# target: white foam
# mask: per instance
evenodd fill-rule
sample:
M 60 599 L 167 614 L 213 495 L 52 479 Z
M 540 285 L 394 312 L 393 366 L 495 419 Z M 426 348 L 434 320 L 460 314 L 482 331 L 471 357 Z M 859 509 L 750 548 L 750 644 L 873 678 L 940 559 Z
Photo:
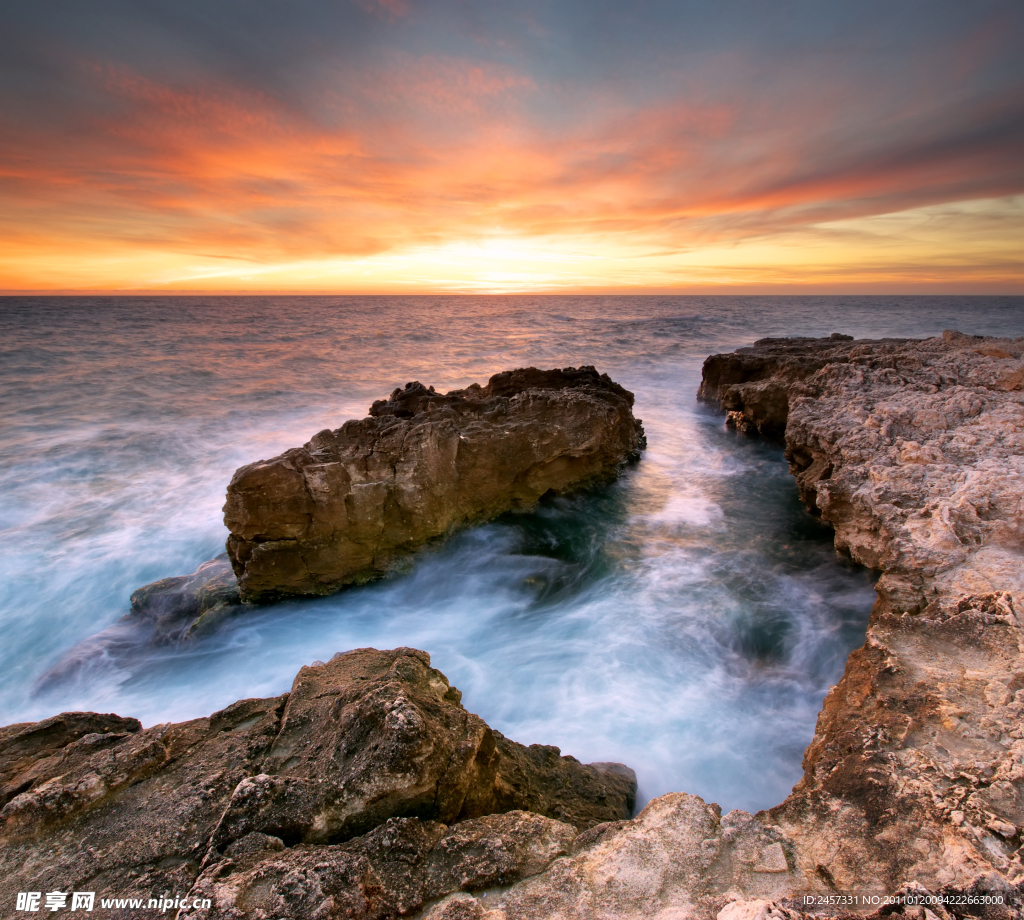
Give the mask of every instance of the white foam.
M 721 506 L 700 495 L 680 493 L 671 496 L 660 511 L 647 516 L 647 520 L 653 524 L 668 525 L 689 525 L 704 527 L 723 522 L 724 516 Z

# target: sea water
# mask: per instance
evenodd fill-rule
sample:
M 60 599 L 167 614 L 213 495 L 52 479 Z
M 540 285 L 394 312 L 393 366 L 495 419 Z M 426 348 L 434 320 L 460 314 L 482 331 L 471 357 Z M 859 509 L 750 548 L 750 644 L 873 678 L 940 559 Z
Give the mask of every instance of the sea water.
M 873 598 L 873 574 L 835 556 L 829 530 L 802 508 L 779 446 L 727 432 L 721 416 L 694 401 L 704 357 L 772 335 L 930 336 L 949 328 L 983 334 L 1024 335 L 1024 298 L 462 296 L 458 297 L 0 298 L 0 709 L 5 723 L 38 719 L 63 710 L 117 711 L 151 724 L 206 715 L 240 698 L 282 693 L 300 666 L 355 647 L 420 647 L 462 692 L 465 706 L 515 741 L 556 745 L 583 761 L 621 761 L 637 770 L 642 801 L 668 791 L 689 791 L 729 808 L 757 809 L 779 803 L 794 784 L 824 696 L 863 637 Z M 507 516 L 418 553 L 402 571 L 372 585 L 256 610 L 201 641 L 95 661 L 57 686 L 39 680 L 70 648 L 125 615 L 131 590 L 157 578 L 188 573 L 224 549 L 221 508 L 232 471 L 365 414 L 369 403 L 414 379 L 447 391 L 517 366 L 561 367 L 591 363 L 633 392 L 650 444 L 642 460 L 612 485 L 586 494 L 545 500 L 533 513 Z

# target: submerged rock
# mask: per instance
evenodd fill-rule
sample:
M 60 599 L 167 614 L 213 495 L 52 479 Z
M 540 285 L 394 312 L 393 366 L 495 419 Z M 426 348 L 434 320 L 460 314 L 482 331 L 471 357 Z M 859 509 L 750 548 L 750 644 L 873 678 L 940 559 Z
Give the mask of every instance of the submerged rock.
M 420 651 L 362 649 L 300 670 L 290 693 L 271 699 L 243 700 L 207 718 L 143 729 L 137 721 L 110 715 L 71 712 L 43 722 L 0 728 L 0 903 L 13 903 L 17 891 L 92 890 L 103 896 L 151 898 L 167 891 L 212 900 L 205 917 L 269 916 L 280 917 L 398 917 L 453 892 L 502 885 L 536 873 L 567 852 L 581 830 L 630 817 L 637 785 L 632 770 L 617 764 L 584 765 L 550 747 L 519 745 L 501 736 L 461 705 L 459 693 Z
M 227 553 L 200 565 L 192 575 L 166 578 L 144 586 L 133 592 L 130 599 L 131 611 L 127 618 L 136 623 L 152 624 L 157 642 L 187 639 L 213 630 L 228 617 L 240 612 L 243 608 L 237 583 Z
M 214 632 L 231 618 L 252 608 L 241 601 L 236 579 L 226 553 L 204 563 L 191 575 L 166 578 L 141 587 L 131 594 L 131 611 L 112 625 L 79 643 L 59 658 L 36 683 L 35 694 L 61 692 L 70 682 L 88 683 L 93 670 L 123 661 L 138 664 L 139 655 L 145 650 L 200 638 Z
M 544 371 L 528 368 L 496 374 L 488 383 L 442 394 L 415 382 L 372 405 L 369 417 L 318 433 L 305 446 L 237 470 L 228 488 L 224 522 L 231 533 L 226 543 L 243 600 L 260 603 L 291 595 L 320 595 L 382 575 L 399 558 L 419 546 L 469 524 L 489 520 L 511 510 L 531 508 L 545 493 L 566 491 L 613 478 L 625 462 L 637 458 L 645 443 L 642 427 L 632 414 L 633 395 L 591 367 Z

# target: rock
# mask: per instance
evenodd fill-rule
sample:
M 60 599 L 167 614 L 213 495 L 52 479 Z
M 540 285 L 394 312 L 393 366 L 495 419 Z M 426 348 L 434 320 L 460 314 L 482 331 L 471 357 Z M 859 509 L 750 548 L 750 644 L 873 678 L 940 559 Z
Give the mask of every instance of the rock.
M 229 558 L 225 553 L 203 564 L 191 575 L 166 578 L 142 587 L 133 592 L 130 599 L 131 611 L 127 618 L 135 622 L 144 621 L 152 624 L 155 631 L 155 641 L 159 644 L 191 638 L 215 629 L 226 617 L 234 615 L 244 609 Z
M 256 603 L 265 603 L 291 595 L 320 595 L 385 574 L 395 561 L 425 543 L 472 523 L 488 520 L 506 511 L 531 507 L 544 493 L 573 490 L 614 477 L 625 462 L 636 459 L 646 444 L 641 423 L 632 417 L 633 395 L 591 367 L 544 371 L 528 368 L 495 375 L 484 389 L 476 385 L 443 396 L 415 382 L 372 405 L 370 417 L 315 436 L 305 447 L 237 470 L 228 489 L 225 520 L 231 530 L 226 553 L 200 565 L 192 575 L 164 578 L 133 591 L 130 614 L 69 650 L 39 681 L 35 691 L 45 693 L 76 680 L 85 682 L 96 663 L 136 658 L 140 649 L 192 640 L 208 635 Z
M 497 750 L 501 758 L 492 796 L 485 801 L 484 812 L 499 812 L 511 809 L 523 809 L 556 818 L 583 830 L 609 820 L 611 816 L 621 818 L 631 815 L 635 804 L 636 775 L 631 768 L 615 763 L 592 763 L 582 770 L 576 758 L 561 755 L 558 747 L 534 744 L 527 747 L 508 740 L 498 732 L 493 732 Z
M 637 458 L 645 443 L 641 424 L 632 416 L 633 395 L 591 367 L 544 371 L 528 368 L 496 374 L 487 384 L 441 394 L 416 382 L 373 404 L 369 417 L 315 435 L 305 446 L 237 470 L 228 488 L 224 522 L 230 531 L 227 548 L 243 600 L 262 603 L 291 595 L 321 595 L 383 575 L 398 559 L 423 544 L 471 524 L 488 520 L 511 510 L 530 509 L 545 493 L 566 491 L 613 478 L 625 462 Z
M 554 861 L 547 870 L 496 894 L 493 905 L 504 913 L 506 920 L 524 920 L 549 917 L 564 920 L 637 920 L 648 917 L 679 918 L 713 918 L 726 899 L 722 893 L 744 891 L 748 896 L 770 899 L 785 896 L 798 877 L 784 855 L 782 873 L 762 866 L 766 855 L 789 846 L 779 829 L 759 822 L 744 813 L 734 812 L 722 819 L 718 807 L 683 793 L 672 793 L 652 800 L 638 817 L 579 836 L 571 856 Z
M 1024 472 L 1024 342 L 949 334 L 925 341 L 767 340 L 734 356 L 709 358 L 700 395 L 728 411 L 730 423 L 743 430 L 783 436 L 804 502 L 835 527 L 837 548 L 882 571 L 865 645 L 850 656 L 843 677 L 826 698 L 799 782 L 785 802 L 760 814 L 728 813 L 682 792 L 661 796 L 628 821 L 629 777 L 606 765 L 585 767 L 550 748 L 516 746 L 465 713 L 451 689 L 422 653 L 364 651 L 300 672 L 292 695 L 275 701 L 244 701 L 210 719 L 140 731 L 127 724 L 108 733 L 85 731 L 108 717 L 74 714 L 52 728 L 19 725 L 0 732 L 0 769 L 17 778 L 12 822 L 0 824 L 0 896 L 64 885 L 141 892 L 190 890 L 211 901 L 196 917 L 427 917 L 431 920 L 641 920 L 836 917 L 1017 920 L 1024 915 L 1024 638 L 1022 476 Z M 851 895 L 880 899 L 844 909 Z M 21 738 L 11 755 L 4 741 Z M 530 807 L 548 817 L 515 812 Z
M 140 730 L 137 722 L 98 750 L 76 746 L 93 739 L 89 734 L 38 761 L 29 787 L 10 800 L 0 814 L 0 904 L 13 904 L 17 891 L 93 891 L 102 896 L 151 898 L 164 892 L 183 893 L 191 888 L 209 848 L 209 842 L 235 786 L 247 776 L 255 774 L 274 739 L 286 697 L 267 700 L 244 701 L 213 717 Z M 27 806 L 52 782 L 72 791 L 97 789 L 99 795 L 68 795 L 61 813 Z M 6 744 L 0 743 L 0 759 L 7 753 Z M 127 782 L 116 783 L 117 776 L 127 776 Z
M 580 829 L 629 817 L 636 792 L 635 776 L 622 765 L 583 765 L 547 746 L 524 747 L 500 736 L 461 705 L 459 694 L 421 651 L 362 649 L 299 671 L 290 693 L 275 698 L 240 701 L 208 718 L 142 729 L 138 722 L 112 715 L 70 712 L 42 722 L 0 728 L 0 776 L 4 795 L 0 821 L 0 904 L 27 890 L 94 890 L 106 896 L 149 898 L 165 891 L 212 901 L 204 916 L 311 916 L 397 917 L 454 892 L 507 884 L 540 871 L 569 852 Z
M 291 842 L 330 843 L 362 834 L 393 816 L 413 816 L 448 823 L 514 809 L 528 809 L 583 828 L 631 813 L 637 783 L 631 770 L 620 775 L 561 756 L 556 748 L 523 747 L 498 735 L 460 705 L 460 695 L 437 670 L 430 668 L 427 653 L 406 649 L 388 652 L 365 649 L 341 655 L 319 668 L 302 668 L 295 680 L 273 748 L 264 760 L 262 772 L 238 785 L 213 841 L 217 847 L 257 830 Z
M 537 874 L 557 858 L 567 855 L 577 834 L 576 829 L 567 824 L 524 811 L 515 811 L 464 821 L 453 826 L 435 845 L 427 870 L 426 879 L 430 891 L 477 890 L 505 885 L 520 878 Z
M 878 588 L 891 609 L 911 613 L 925 609 L 941 595 L 948 599 L 1004 591 L 1019 593 L 1024 585 L 1024 569 L 1020 564 L 1024 527 L 1019 501 L 1024 481 L 1021 443 L 1024 436 L 1024 340 L 993 340 L 948 331 L 942 338 L 924 340 L 843 341 L 804 339 L 767 339 L 735 354 L 709 357 L 699 396 L 728 410 L 730 423 L 738 428 L 772 434 L 785 430 L 786 454 L 806 504 L 836 528 L 836 546 L 862 564 L 885 572 Z
M 213 841 L 216 847 L 257 830 L 293 842 L 334 842 L 367 832 L 392 817 L 413 816 L 448 824 L 516 808 L 529 809 L 581 828 L 629 815 L 635 799 L 636 778 L 627 767 L 622 774 L 559 756 L 558 748 L 524 747 L 505 739 L 460 705 L 461 694 L 431 667 L 427 654 L 408 649 L 382 653 L 368 648 L 341 656 L 318 668 L 303 668 L 296 676 L 280 730 L 258 776 L 245 780 L 234 792 Z
M 458 893 L 447 897 L 433 907 L 425 916 L 424 920 L 505 920 L 504 914 L 499 911 L 487 912 L 478 899 L 468 894 Z
M 135 657 L 141 648 L 191 640 L 208 634 L 252 606 L 292 595 L 320 595 L 382 575 L 400 558 L 424 543 L 472 523 L 491 519 L 507 511 L 530 508 L 544 493 L 568 491 L 610 479 L 646 446 L 642 425 L 632 416 L 633 395 L 591 367 L 546 371 L 527 368 L 494 375 L 484 389 L 476 385 L 442 395 L 415 382 L 372 405 L 369 417 L 319 434 L 303 447 L 237 470 L 228 489 L 224 520 L 231 531 L 226 553 L 200 565 L 192 575 L 164 578 L 133 591 L 130 614 L 69 650 L 39 681 L 35 691 L 44 693 L 74 680 L 85 681 L 96 662 Z
M 720 911 L 717 916 L 717 920 L 797 920 L 802 915 L 798 912 L 791 910 L 773 901 L 762 899 L 752 899 L 732 902 Z
M 304 919 L 315 915 L 382 919 L 404 916 L 437 899 L 444 898 L 428 915 L 447 918 L 488 916 L 478 900 L 467 894 L 445 897 L 452 892 L 473 891 L 513 882 L 543 870 L 555 859 L 565 854 L 577 832 L 570 826 L 532 814 L 517 811 L 461 822 L 448 829 L 441 823 L 411 818 L 392 818 L 366 834 L 340 844 L 317 846 L 254 845 L 239 859 L 237 844 L 225 854 L 228 858 L 211 860 L 190 893 L 190 898 L 210 899 L 211 907 L 194 913 L 205 918 L 234 917 L 264 911 L 267 917 Z
M 161 579 L 138 589 L 131 594 L 131 611 L 112 625 L 79 643 L 62 656 L 38 681 L 34 689 L 36 693 L 61 692 L 69 682 L 88 682 L 90 671 L 96 666 L 124 660 L 130 663 L 137 662 L 140 650 L 193 640 L 211 634 L 231 618 L 252 608 L 241 601 L 235 577 L 226 553 L 200 565 L 192 575 Z
M 114 714 L 66 712 L 37 723 L 22 723 L 0 728 L 0 808 L 6 805 L 11 799 L 33 787 L 40 781 L 52 775 L 54 759 L 59 763 L 76 754 L 95 751 L 125 740 L 129 734 L 140 731 L 142 725 L 135 719 L 126 719 Z

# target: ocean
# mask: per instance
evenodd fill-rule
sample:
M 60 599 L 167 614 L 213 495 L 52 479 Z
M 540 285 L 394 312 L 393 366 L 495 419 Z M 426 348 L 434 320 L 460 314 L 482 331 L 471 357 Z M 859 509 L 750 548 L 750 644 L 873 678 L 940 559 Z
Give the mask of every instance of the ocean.
M 730 297 L 444 296 L 432 297 L 0 297 L 0 710 L 5 724 L 39 719 L 67 709 L 136 715 L 145 725 L 204 716 L 240 698 L 282 693 L 300 666 L 357 647 L 417 646 L 463 691 L 464 705 L 517 742 L 555 744 L 582 761 L 622 761 L 637 771 L 642 801 L 669 791 L 687 791 L 730 808 L 754 810 L 779 803 L 801 775 L 800 762 L 825 694 L 863 638 L 873 598 L 874 575 L 836 556 L 828 529 L 802 508 L 779 446 L 725 431 L 722 417 L 694 401 L 704 357 L 774 335 L 932 336 L 949 327 L 977 334 L 1024 335 L 1024 297 Z M 223 550 L 224 489 L 236 467 L 301 444 L 316 432 L 364 415 L 371 402 L 414 379 L 447 391 L 517 366 L 561 367 L 591 363 L 633 392 L 650 444 L 643 458 L 614 484 L 589 493 L 545 500 L 533 513 L 507 516 L 418 553 L 400 573 L 328 598 L 282 603 L 235 619 L 217 634 L 191 644 L 101 656 L 62 682 L 43 679 L 71 648 L 124 616 L 132 590 L 157 578 L 188 573 Z

